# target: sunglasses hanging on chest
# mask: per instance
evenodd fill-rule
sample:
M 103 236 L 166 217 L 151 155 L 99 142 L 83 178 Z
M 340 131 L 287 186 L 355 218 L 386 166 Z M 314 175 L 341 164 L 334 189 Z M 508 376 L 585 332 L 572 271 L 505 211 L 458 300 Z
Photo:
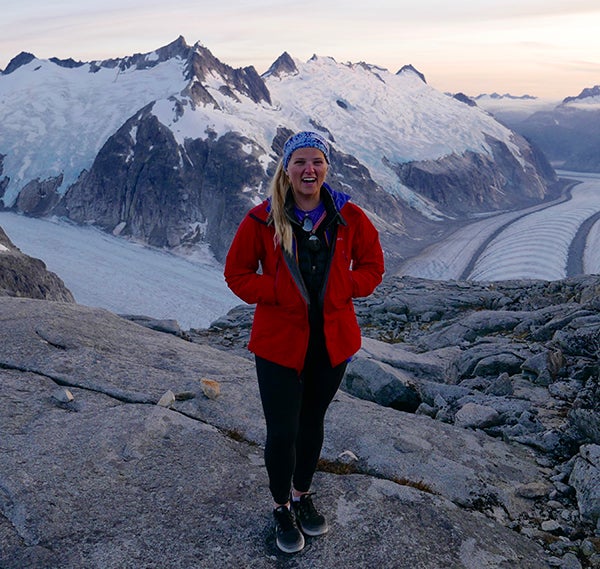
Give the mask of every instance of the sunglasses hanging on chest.
M 302 221 L 302 228 L 306 233 L 310 234 L 308 240 L 308 246 L 310 250 L 315 251 L 319 250 L 321 246 L 321 241 L 317 235 L 315 234 L 318 228 L 326 217 L 326 211 L 323 211 L 321 215 L 314 224 L 310 216 L 306 215 Z

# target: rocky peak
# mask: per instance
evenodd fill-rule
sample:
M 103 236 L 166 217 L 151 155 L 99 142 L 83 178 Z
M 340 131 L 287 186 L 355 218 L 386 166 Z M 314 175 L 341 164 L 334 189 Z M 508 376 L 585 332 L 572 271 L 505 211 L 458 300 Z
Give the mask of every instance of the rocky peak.
M 477 103 L 471 98 L 465 94 L 461 92 L 453 94 L 453 98 L 468 105 L 473 107 L 477 106 Z
M 236 92 L 246 96 L 256 103 L 265 102 L 271 105 L 271 96 L 263 80 L 253 66 L 235 69 L 223 63 L 212 54 L 209 49 L 197 43 L 187 57 L 186 78 L 190 80 L 190 89 L 205 90 L 203 84 L 210 74 L 216 74 L 222 78 L 225 84 L 220 91 L 237 100 Z
M 156 50 L 159 61 L 163 61 L 177 57 L 183 59 L 187 58 L 189 53 L 192 48 L 188 45 L 183 36 L 180 35 L 176 40 Z
M 76 61 L 72 58 L 64 59 L 60 59 L 52 56 L 49 60 L 50 61 L 58 66 L 71 69 L 83 66 L 85 63 L 80 61 Z
M 263 75 L 263 77 L 273 76 L 278 77 L 285 75 L 297 74 L 298 70 L 294 61 L 292 57 L 287 52 L 283 52 L 277 59 Z
M 588 98 L 596 97 L 600 97 L 600 85 L 593 86 L 595 87 L 587 88 L 583 89 L 581 93 L 577 96 L 573 97 L 568 97 L 563 100 L 564 104 L 571 102 L 578 101 Z
M 117 68 L 124 70 L 134 67 L 139 70 L 150 68 L 170 59 L 177 57 L 186 60 L 190 49 L 182 35 L 169 44 L 151 52 L 145 53 L 140 53 L 121 58 L 113 58 L 100 61 L 95 61 L 90 64 L 90 72 L 95 72 L 102 68 Z
M 417 75 L 424 83 L 427 83 L 426 79 L 424 74 L 417 70 L 412 64 L 407 64 L 409 65 L 405 65 L 395 74 L 400 75 L 406 73 L 413 73 Z
M 29 63 L 36 58 L 33 54 L 23 51 L 12 59 L 2 73 L 2 74 L 7 75 L 11 73 L 20 67 Z

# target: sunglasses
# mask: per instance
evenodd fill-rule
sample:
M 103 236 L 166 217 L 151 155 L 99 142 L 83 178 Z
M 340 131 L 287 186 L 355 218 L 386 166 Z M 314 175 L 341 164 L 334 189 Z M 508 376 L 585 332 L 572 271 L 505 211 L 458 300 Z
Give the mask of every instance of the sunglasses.
M 313 221 L 308 216 L 304 218 L 302 225 L 302 229 L 307 233 L 312 233 L 308 239 L 308 249 L 314 252 L 320 250 L 322 244 L 320 239 L 313 233 L 314 227 Z

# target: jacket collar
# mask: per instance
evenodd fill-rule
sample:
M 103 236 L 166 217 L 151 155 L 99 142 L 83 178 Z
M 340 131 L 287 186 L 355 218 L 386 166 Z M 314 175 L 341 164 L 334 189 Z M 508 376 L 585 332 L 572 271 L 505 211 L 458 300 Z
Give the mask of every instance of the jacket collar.
M 320 195 L 327 212 L 327 227 L 334 223 L 338 223 L 342 225 L 347 225 L 340 211 L 341 209 L 350 199 L 349 195 L 332 189 L 327 183 L 322 184 Z M 294 203 L 292 189 L 287 191 L 285 207 L 286 214 L 291 223 L 298 224 L 294 211 Z M 270 211 L 270 199 L 266 211 Z

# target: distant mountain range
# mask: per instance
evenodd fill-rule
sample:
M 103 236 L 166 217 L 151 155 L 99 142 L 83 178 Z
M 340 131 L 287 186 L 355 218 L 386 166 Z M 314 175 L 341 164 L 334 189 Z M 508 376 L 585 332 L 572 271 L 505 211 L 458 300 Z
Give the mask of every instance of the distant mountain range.
M 540 148 L 556 168 L 586 172 L 600 172 L 600 84 L 590 88 L 583 89 L 579 95 L 565 98 L 561 101 L 541 100 L 531 96 L 517 97 L 506 95 L 481 95 L 474 98 L 477 104 L 509 127 L 525 137 Z
M 395 74 L 367 63 L 341 64 L 329 57 L 314 57 L 303 63 L 284 52 L 261 77 L 253 67 L 235 69 L 219 61 L 200 43 L 190 47 L 182 37 L 154 52 L 105 61 L 41 60 L 25 52 L 14 58 L 0 76 L 0 206 L 34 216 L 58 215 L 157 246 L 173 248 L 209 246 L 216 259 L 222 261 L 239 220 L 250 206 L 263 198 L 285 139 L 296 130 L 315 129 L 332 142 L 331 185 L 347 192 L 371 215 L 380 230 L 389 264 L 393 265 L 441 235 L 447 222 L 467 219 L 475 213 L 526 206 L 551 196 L 556 175 L 544 156 L 519 135 L 479 108 L 429 87 L 422 74 L 408 65 Z

